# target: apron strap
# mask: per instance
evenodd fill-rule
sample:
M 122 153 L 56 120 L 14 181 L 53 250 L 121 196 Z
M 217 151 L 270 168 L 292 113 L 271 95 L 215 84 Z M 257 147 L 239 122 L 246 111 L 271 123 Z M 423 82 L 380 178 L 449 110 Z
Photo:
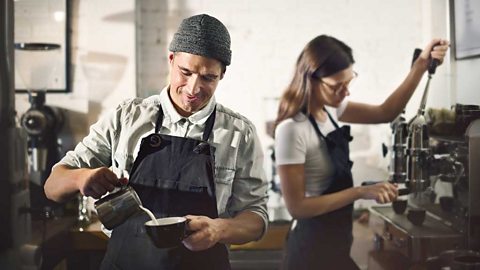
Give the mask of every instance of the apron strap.
M 203 141 L 207 141 L 210 136 L 212 132 L 214 123 L 215 123 L 216 111 L 216 105 L 213 111 L 208 118 L 206 122 L 204 132 L 202 138 Z M 155 133 L 159 133 L 160 130 L 162 126 L 164 115 L 161 105 L 159 105 L 159 109 L 158 116 L 156 122 L 155 129 Z
M 155 133 L 157 133 L 158 134 L 162 126 L 164 114 L 162 108 L 161 104 L 160 106 L 159 104 L 159 110 L 156 122 L 155 129 Z
M 205 141 L 207 141 L 210 136 L 211 132 L 212 132 L 215 121 L 216 115 L 216 105 L 213 111 L 210 115 L 206 122 L 204 131 L 202 140 Z
M 308 118 L 314 129 L 317 135 L 318 136 L 323 138 L 326 139 L 326 138 L 320 130 L 316 121 L 312 114 L 310 114 L 309 113 Z M 337 123 L 326 109 L 324 107 L 324 110 L 327 114 L 330 120 L 336 129 L 340 128 L 339 127 Z
M 338 129 L 339 127 L 337 123 L 333 118 L 329 112 L 324 108 L 324 110 L 327 114 L 332 123 L 335 127 L 336 128 Z
M 309 113 L 308 118 L 314 129 L 316 134 L 320 137 L 326 139 L 326 138 L 320 130 L 317 123 L 316 122 L 316 121 L 312 115 L 310 114 Z

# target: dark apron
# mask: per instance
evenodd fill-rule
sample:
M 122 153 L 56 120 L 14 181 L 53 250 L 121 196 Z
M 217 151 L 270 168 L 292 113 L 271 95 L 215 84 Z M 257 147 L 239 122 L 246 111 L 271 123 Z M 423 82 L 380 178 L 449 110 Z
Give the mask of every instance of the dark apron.
M 173 216 L 198 215 L 208 216 L 213 219 L 218 217 L 214 179 L 214 148 L 207 143 L 215 121 L 215 110 L 208 118 L 202 140 L 158 134 L 163 123 L 163 112 L 160 106 L 155 132 L 142 139 L 139 153 L 133 165 L 130 175 L 129 183 L 138 194 L 144 206 L 152 211 L 157 218 Z M 129 219 L 124 223 L 113 230 L 102 265 L 102 269 L 217 269 L 221 270 L 230 269 L 227 249 L 225 245 L 218 243 L 208 250 L 193 252 L 182 245 L 176 248 L 162 249 L 157 248 L 152 244 L 145 231 L 144 224 L 150 218 L 144 213 L 140 213 Z
M 295 228 L 289 232 L 287 240 L 287 251 L 285 255 L 284 269 L 339 269 L 343 270 L 354 269 L 359 269 L 350 257 L 350 249 L 353 241 L 352 230 L 352 221 L 353 203 L 331 212 L 310 218 L 298 219 Z M 308 117 L 319 138 L 323 138 L 327 145 L 328 151 L 334 170 L 334 174 L 332 183 L 322 194 L 328 194 L 338 192 L 353 186 L 353 180 L 351 170 L 353 163 L 349 158 L 349 143 L 352 139 L 349 126 L 342 126 L 341 129 L 328 112 L 327 113 L 329 118 L 335 127 L 335 130 L 329 133 L 326 137 L 321 133 L 315 120 L 311 115 Z

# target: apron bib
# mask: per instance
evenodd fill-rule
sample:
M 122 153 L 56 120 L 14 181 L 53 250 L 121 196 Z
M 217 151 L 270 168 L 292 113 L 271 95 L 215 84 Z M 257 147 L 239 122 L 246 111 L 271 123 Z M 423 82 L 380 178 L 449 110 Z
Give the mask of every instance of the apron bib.
M 350 249 L 353 241 L 352 230 L 352 225 L 353 203 L 329 213 L 309 218 L 298 219 L 295 228 L 289 231 L 287 242 L 287 250 L 284 263 L 286 269 L 359 269 L 350 257 Z M 349 158 L 349 142 L 353 139 L 350 135 L 350 126 L 339 126 L 327 111 L 329 119 L 335 127 L 335 130 L 324 136 L 319 129 L 315 119 L 310 114 L 308 117 L 319 139 L 323 138 L 327 146 L 334 170 L 333 180 L 329 187 L 321 194 L 328 194 L 338 192 L 353 186 L 353 180 L 351 170 L 353 163 Z
M 202 140 L 158 134 L 163 123 L 163 112 L 160 106 L 154 133 L 142 139 L 138 156 L 134 162 L 130 176 L 129 183 L 135 190 L 141 199 L 143 206 L 151 210 L 157 218 L 174 216 L 197 215 L 207 216 L 213 219 L 218 217 L 215 189 L 214 174 L 214 147 L 207 143 L 215 121 L 215 110 L 209 117 L 206 124 Z M 101 269 L 217 269 L 222 270 L 230 268 L 226 245 L 218 243 L 207 250 L 194 252 L 183 246 L 165 249 L 160 249 L 154 246 L 145 231 L 144 223 L 150 219 L 144 212 L 130 218 L 124 223 L 113 230 Z

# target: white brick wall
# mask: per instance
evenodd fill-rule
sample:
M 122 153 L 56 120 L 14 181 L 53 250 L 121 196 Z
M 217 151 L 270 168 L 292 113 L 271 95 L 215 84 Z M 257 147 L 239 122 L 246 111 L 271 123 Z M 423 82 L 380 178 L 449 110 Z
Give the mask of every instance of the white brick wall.
M 141 72 L 139 76 L 147 87 L 139 92 L 152 93 L 152 88 L 161 89 L 167 80 L 166 59 L 168 43 L 181 18 L 200 13 L 206 13 L 216 17 L 226 24 L 232 38 L 232 64 L 227 70 L 226 76 L 219 85 L 216 95 L 218 101 L 247 116 L 256 125 L 265 148 L 273 142 L 265 133 L 265 122 L 274 118 L 276 113 L 276 101 L 291 78 L 295 61 L 303 46 L 318 34 L 329 34 L 343 40 L 353 48 L 356 61 L 355 68 L 361 76 L 351 94 L 352 99 L 363 102 L 380 103 L 396 88 L 406 75 L 409 69 L 414 48 L 422 48 L 434 37 L 450 38 L 448 1 L 395 0 L 391 1 L 371 0 L 356 1 L 348 0 L 329 1 L 325 0 L 280 1 L 268 0 L 259 1 L 253 0 L 232 1 L 212 0 L 159 1 L 140 1 L 141 14 L 148 18 L 142 20 L 142 32 L 145 25 L 154 25 L 155 30 L 143 32 L 139 37 L 145 41 L 139 59 L 146 59 L 146 66 L 152 66 L 150 71 Z M 381 156 L 381 143 L 390 143 L 390 130 L 389 125 L 353 126 L 352 132 L 356 138 L 352 146 L 352 156 L 357 165 L 353 168 L 357 185 L 360 181 L 385 178 L 388 160 Z M 457 85 L 462 86 L 478 83 L 470 71 L 472 66 L 478 66 L 478 61 L 473 60 L 457 63 L 460 73 L 455 71 L 448 55 L 445 64 L 438 69 L 431 83 L 427 106 L 448 107 L 457 102 L 480 103 L 478 92 L 472 90 L 456 93 Z M 425 78 L 405 109 L 407 119 L 412 118 L 418 108 L 425 84 Z M 151 44 L 159 40 L 151 37 L 164 29 L 162 16 L 167 16 L 169 23 L 160 44 Z M 148 47 L 154 47 L 164 52 L 156 52 L 149 58 Z M 156 12 L 158 16 L 148 16 L 150 12 Z M 163 59 L 158 62 L 151 62 L 158 57 Z M 158 84 L 148 84 L 154 80 Z
M 219 101 L 251 118 L 262 132 L 263 124 L 267 118 L 273 117 L 253 108 L 262 108 L 264 98 L 278 97 L 288 82 L 292 73 L 295 60 L 303 46 L 312 38 L 320 34 L 329 34 L 344 40 L 353 47 L 360 77 L 358 88 L 352 92 L 352 97 L 361 101 L 378 102 L 388 95 L 407 73 L 414 47 L 423 45 L 422 26 L 422 6 L 417 0 L 401 1 L 384 1 L 376 0 L 354 1 L 345 0 L 337 1 L 320 1 L 316 0 L 279 2 L 271 0 L 259 1 L 249 0 L 228 2 L 217 0 L 201 1 L 197 0 L 185 1 L 141 1 L 141 32 L 142 48 L 139 59 L 146 61 L 145 66 L 151 67 L 150 71 L 144 70 L 138 75 L 146 81 L 150 81 L 148 74 L 154 74 L 155 64 L 157 72 L 162 77 L 167 73 L 161 63 L 152 63 L 151 59 L 157 59 L 159 54 L 156 49 L 163 49 L 163 59 L 166 59 L 168 43 L 172 33 L 180 22 L 176 14 L 186 16 L 201 13 L 207 13 L 221 19 L 230 31 L 232 39 L 233 60 L 216 94 Z M 164 32 L 162 15 L 177 19 L 176 23 L 167 24 L 168 30 Z M 160 31 L 169 38 L 158 37 Z M 161 89 L 163 84 L 153 86 Z M 160 16 L 152 16 L 152 12 Z M 165 10 L 169 10 L 168 16 Z
M 353 48 L 356 61 L 355 68 L 361 76 L 352 91 L 351 98 L 359 101 L 379 103 L 399 84 L 408 71 L 414 47 L 423 47 L 434 36 L 449 37 L 447 0 L 393 0 L 389 1 L 375 0 L 354 1 L 350 0 L 293 0 L 289 1 L 255 0 L 226 1 L 219 0 L 73 0 L 73 42 L 74 80 L 72 94 L 47 95 L 47 103 L 69 109 L 81 114 L 88 114 L 84 131 L 101 113 L 121 100 L 135 95 L 144 96 L 156 93 L 164 86 L 168 79 L 167 48 L 173 34 L 182 19 L 193 14 L 206 13 L 216 17 L 225 23 L 231 34 L 233 55 L 232 62 L 216 93 L 217 100 L 250 118 L 256 125 L 265 147 L 273 142 L 265 133 L 265 121 L 275 118 L 276 101 L 291 78 L 295 61 L 303 46 L 316 35 L 329 34 L 343 40 Z M 478 77 L 471 74 L 477 69 L 479 60 L 459 61 L 457 66 L 453 65 L 448 57 L 445 65 L 439 68 L 431 84 L 428 106 L 448 106 L 456 102 L 480 102 L 477 91 L 456 93 L 456 85 L 463 86 L 479 85 Z M 388 142 L 389 130 L 387 125 L 374 126 L 355 126 L 353 131 L 357 138 L 351 155 L 367 165 L 355 167 L 354 173 L 359 179 L 383 177 L 388 162 L 380 157 L 380 143 Z M 417 110 L 424 87 L 423 81 L 407 107 L 407 118 L 411 117 Z M 17 110 L 20 114 L 29 107 L 25 95 L 16 95 Z M 366 132 L 370 136 L 362 136 Z
M 291 1 L 257 0 L 230 1 L 212 0 L 206 1 L 168 1 L 167 9 L 185 17 L 195 14 L 206 13 L 216 17 L 225 23 L 230 32 L 232 40 L 232 64 L 227 70 L 226 76 L 220 83 L 216 93 L 217 100 L 227 106 L 243 114 L 253 121 L 257 128 L 265 147 L 273 142 L 265 133 L 265 121 L 272 120 L 277 112 L 275 98 L 279 97 L 291 78 L 295 61 L 303 46 L 311 39 L 320 34 L 331 34 L 352 46 L 357 63 L 354 68 L 360 73 L 359 81 L 352 93 L 352 98 L 359 101 L 379 103 L 396 87 L 408 72 L 414 48 L 425 43 L 422 30 L 422 6 L 418 0 L 398 0 L 392 1 L 370 0 L 359 1 L 341 0 L 336 1 L 316 0 Z M 352 155 L 359 160 L 367 160 L 355 168 L 359 181 L 385 177 L 387 161 L 382 161 L 380 151 L 382 142 L 388 142 L 389 129 L 387 125 L 372 127 L 356 127 L 352 130 L 358 135 L 357 144 L 352 147 Z M 161 9 L 151 1 L 146 1 L 143 6 L 141 13 L 146 16 L 150 13 L 149 8 L 165 15 L 165 9 Z M 150 35 L 159 31 L 155 30 L 143 33 L 139 38 L 152 43 Z M 144 30 L 143 23 L 155 24 L 161 19 L 153 17 L 155 21 L 142 21 L 142 31 Z M 144 48 L 139 59 L 150 59 Z M 162 66 L 158 65 L 157 73 L 163 76 L 165 72 Z M 170 36 L 180 21 L 176 25 L 172 25 L 168 32 Z M 359 136 L 364 132 L 376 136 Z M 147 80 L 145 74 L 140 74 L 141 78 Z M 161 41 L 169 42 L 170 38 Z

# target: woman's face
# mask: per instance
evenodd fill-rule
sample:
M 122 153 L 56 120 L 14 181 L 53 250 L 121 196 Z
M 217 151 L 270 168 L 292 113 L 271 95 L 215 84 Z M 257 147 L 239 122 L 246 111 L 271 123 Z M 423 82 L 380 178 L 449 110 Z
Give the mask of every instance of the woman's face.
M 332 75 L 327 77 L 323 77 L 319 79 L 313 80 L 313 91 L 312 95 L 315 100 L 317 104 L 326 105 L 334 107 L 338 107 L 343 100 L 346 96 L 350 95 L 349 88 L 352 81 L 356 78 L 357 74 L 353 71 L 353 67 L 351 64 L 349 67 L 336 73 Z

